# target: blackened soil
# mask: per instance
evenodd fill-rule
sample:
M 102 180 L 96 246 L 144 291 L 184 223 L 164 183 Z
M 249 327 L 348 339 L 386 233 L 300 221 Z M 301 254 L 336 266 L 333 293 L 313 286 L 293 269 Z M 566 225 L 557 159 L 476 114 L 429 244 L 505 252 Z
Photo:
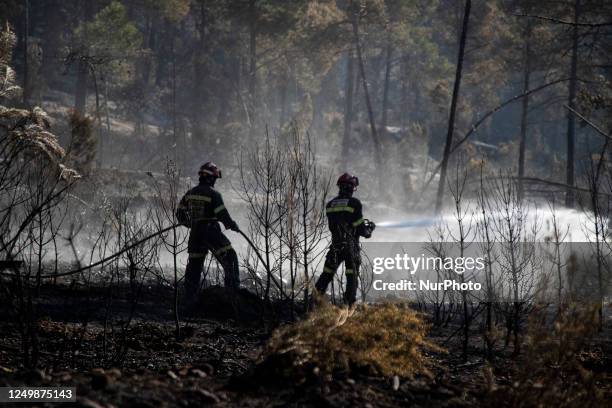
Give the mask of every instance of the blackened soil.
M 142 286 L 137 293 L 128 287 L 114 288 L 61 285 L 42 287 L 33 308 L 37 316 L 38 362 L 35 368 L 26 368 L 21 350 L 21 326 L 12 306 L 5 302 L 0 307 L 0 386 L 77 386 L 78 407 L 150 407 L 181 406 L 260 407 L 311 406 L 315 407 L 486 406 L 488 387 L 483 375 L 482 339 L 474 332 L 467 357 L 461 356 L 457 325 L 431 329 L 430 340 L 447 349 L 448 353 L 433 353 L 429 355 L 433 363 L 432 376 L 411 379 L 378 377 L 355 373 L 347 373 L 291 384 L 276 378 L 261 378 L 261 370 L 255 369 L 271 331 L 280 324 L 287 324 L 299 314 L 299 306 L 292 311 L 287 303 L 267 304 L 248 291 L 230 293 L 219 287 L 205 288 L 196 307 L 188 310 L 179 305 L 178 331 L 173 308 L 174 294 L 170 287 L 153 284 Z M 602 389 L 610 395 L 610 369 L 611 331 L 609 323 L 598 337 L 595 357 L 584 365 L 602 377 Z M 500 346 L 491 366 L 500 385 L 510 382 L 513 363 L 511 350 Z

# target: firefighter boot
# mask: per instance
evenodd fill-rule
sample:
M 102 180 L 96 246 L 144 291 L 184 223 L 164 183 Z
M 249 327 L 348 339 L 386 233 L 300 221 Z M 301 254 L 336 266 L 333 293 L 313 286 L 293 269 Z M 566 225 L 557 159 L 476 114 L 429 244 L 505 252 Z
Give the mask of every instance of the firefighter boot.
M 346 287 L 344 295 L 344 302 L 350 307 L 355 303 L 358 283 L 357 274 L 357 270 L 352 270 L 347 268 L 346 273 Z
M 318 291 L 320 295 L 324 295 L 327 289 L 333 278 L 334 274 L 327 271 L 324 271 L 319 277 L 315 285 L 316 290 Z
M 224 284 L 226 288 L 235 290 L 239 289 L 240 281 L 239 276 L 238 259 L 235 251 L 232 247 L 224 253 L 222 259 L 222 265 L 224 269 Z

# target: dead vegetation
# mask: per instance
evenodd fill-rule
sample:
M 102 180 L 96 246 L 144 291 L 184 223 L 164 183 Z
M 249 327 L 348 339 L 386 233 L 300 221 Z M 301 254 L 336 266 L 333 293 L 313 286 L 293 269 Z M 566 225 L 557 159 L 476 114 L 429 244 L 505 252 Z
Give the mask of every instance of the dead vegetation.
M 490 367 L 485 368 L 484 372 L 487 383 L 487 401 L 491 406 L 506 407 L 600 407 L 607 405 L 602 386 L 603 378 L 591 370 L 587 369 L 587 365 L 600 365 L 600 356 L 592 350 L 591 342 L 598 327 L 598 318 L 597 307 L 587 307 L 583 305 L 572 305 L 564 308 L 552 322 L 547 322 L 546 310 L 536 311 L 531 315 L 528 330 L 525 336 L 525 353 L 516 363 L 515 372 L 507 384 L 499 385 L 495 383 Z
M 91 401 L 101 406 L 179 406 L 199 406 L 203 405 L 267 407 L 272 406 L 366 406 L 369 402 L 372 407 L 411 406 L 498 406 L 502 407 L 539 406 L 605 406 L 607 364 L 598 358 L 610 354 L 604 343 L 591 343 L 594 314 L 568 308 L 564 315 L 552 321 L 550 310 L 533 319 L 525 330 L 521 357 L 515 361 L 510 358 L 511 350 L 498 347 L 484 377 L 480 374 L 484 363 L 479 349 L 473 347 L 466 364 L 461 356 L 461 339 L 457 337 L 447 344 L 448 353 L 441 353 L 434 344 L 441 344 L 458 326 L 452 323 L 446 328 L 432 327 L 429 333 L 425 316 L 399 305 L 368 306 L 351 311 L 323 303 L 302 320 L 279 328 L 271 334 L 259 323 L 260 312 L 253 309 L 258 298 L 246 298 L 240 304 L 245 321 L 236 321 L 223 288 L 204 288 L 200 300 L 201 316 L 190 316 L 182 322 L 180 339 L 175 338 L 172 305 L 158 299 L 172 299 L 173 286 L 148 283 L 143 288 L 137 315 L 128 327 L 120 322 L 130 317 L 130 287 L 114 292 L 114 319 L 106 329 L 98 323 L 105 313 L 106 289 L 78 286 L 72 289 L 58 285 L 42 286 L 39 307 L 49 313 L 39 321 L 38 338 L 41 352 L 38 369 L 28 369 L 21 364 L 19 332 L 8 322 L 0 320 L 0 331 L 8 336 L 0 347 L 0 385 L 72 385 L 78 387 L 79 403 Z M 95 313 L 86 326 L 79 322 L 90 313 Z M 109 357 L 123 355 L 122 359 Z
M 25 157 L 40 159 L 50 161 L 52 167 L 57 167 L 62 178 L 68 180 L 79 176 L 77 172 L 64 166 L 62 162 L 65 152 L 58 142 L 57 137 L 50 132 L 50 119 L 44 110 L 39 107 L 34 107 L 30 109 L 22 109 L 0 104 L 0 154 L 2 158 L 2 166 L 0 170 L 3 174 L 2 183 L 6 184 L 7 175 L 13 175 L 8 170 L 14 168 L 16 162 L 23 161 Z M 4 102 L 16 97 L 21 93 L 21 89 L 16 83 L 16 75 L 10 64 L 13 50 L 16 44 L 16 37 L 8 25 L 7 27 L 0 31 L 0 101 Z
M 265 377 L 276 380 L 279 376 L 302 382 L 315 378 L 330 380 L 335 376 L 379 375 L 387 377 L 398 376 L 411 378 L 419 374 L 430 376 L 430 362 L 424 353 L 429 350 L 440 351 L 440 348 L 426 339 L 427 325 L 417 313 L 405 306 L 389 304 L 360 307 L 356 309 L 339 308 L 328 303 L 319 302 L 314 311 L 298 323 L 279 328 L 271 337 L 258 368 L 260 372 L 266 373 Z

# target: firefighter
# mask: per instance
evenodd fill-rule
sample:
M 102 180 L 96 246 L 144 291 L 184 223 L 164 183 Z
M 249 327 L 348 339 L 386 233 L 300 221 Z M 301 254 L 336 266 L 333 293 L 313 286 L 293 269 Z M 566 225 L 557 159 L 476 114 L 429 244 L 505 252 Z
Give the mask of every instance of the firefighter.
M 348 173 L 344 173 L 338 178 L 339 195 L 326 204 L 326 213 L 332 238 L 331 245 L 326 256 L 323 271 L 315 285 L 318 292 L 324 294 L 336 271 L 341 263 L 345 262 L 346 286 L 344 296 L 344 302 L 350 306 L 356 301 L 359 268 L 361 262 L 360 255 L 359 236 L 370 238 L 375 227 L 374 223 L 368 221 L 363 218 L 361 202 L 352 195 L 359 185 L 358 178 Z
M 188 243 L 188 250 L 189 256 L 185 274 L 185 296 L 188 302 L 194 302 L 199 287 L 201 274 L 205 258 L 210 251 L 224 268 L 224 283 L 226 288 L 239 289 L 239 272 L 237 255 L 230 242 L 221 230 L 219 221 L 228 229 L 239 232 L 239 227 L 231 217 L 223 202 L 221 194 L 214 189 L 215 181 L 223 176 L 220 170 L 213 162 L 207 162 L 199 169 L 199 184 L 187 192 L 181 200 L 177 210 L 177 218 L 180 224 L 186 226 L 191 229 Z

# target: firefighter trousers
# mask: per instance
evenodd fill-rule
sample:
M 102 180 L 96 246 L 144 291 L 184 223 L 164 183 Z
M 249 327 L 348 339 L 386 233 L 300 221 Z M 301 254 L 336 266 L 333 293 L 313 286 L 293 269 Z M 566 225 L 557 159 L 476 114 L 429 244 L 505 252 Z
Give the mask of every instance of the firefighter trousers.
M 224 235 L 217 223 L 193 227 L 190 233 L 188 244 L 188 248 L 189 256 L 185 274 L 185 290 L 187 298 L 194 298 L 199 288 L 201 275 L 205 259 L 209 252 L 213 254 L 224 270 L 224 283 L 225 287 L 235 289 L 239 288 L 239 272 L 237 255 L 228 238 Z
M 355 304 L 358 284 L 358 278 L 360 265 L 361 261 L 359 253 L 358 245 L 350 245 L 346 244 L 336 245 L 332 244 L 326 255 L 323 272 L 321 274 L 315 285 L 316 290 L 321 294 L 325 293 L 335 274 L 341 263 L 345 262 L 345 267 L 346 283 L 344 295 L 344 302 L 349 305 Z

